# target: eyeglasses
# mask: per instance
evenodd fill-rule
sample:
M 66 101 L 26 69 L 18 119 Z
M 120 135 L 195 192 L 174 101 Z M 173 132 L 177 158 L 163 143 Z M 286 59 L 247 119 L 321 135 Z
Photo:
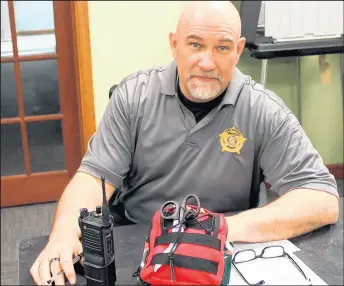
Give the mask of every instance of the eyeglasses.
M 261 285 L 265 284 L 265 280 L 262 280 L 257 283 L 252 283 L 254 284 L 249 283 L 239 270 L 236 265 L 237 264 L 245 262 L 248 262 L 259 258 L 266 259 L 270 258 L 287 257 L 301 273 L 308 283 L 308 285 L 312 285 L 311 280 L 307 277 L 303 271 L 291 256 L 284 250 L 283 246 L 268 246 L 263 249 L 260 255 L 256 254 L 255 250 L 251 249 L 245 250 L 240 251 L 235 254 L 233 258 L 232 263 L 235 269 L 241 278 L 249 285 Z

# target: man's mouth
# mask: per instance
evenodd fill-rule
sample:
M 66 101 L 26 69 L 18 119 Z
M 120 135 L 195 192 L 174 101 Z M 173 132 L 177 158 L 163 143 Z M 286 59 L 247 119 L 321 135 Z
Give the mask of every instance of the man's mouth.
M 211 77 L 198 76 L 194 76 L 195 78 L 205 81 L 210 81 L 219 80 L 217 78 Z

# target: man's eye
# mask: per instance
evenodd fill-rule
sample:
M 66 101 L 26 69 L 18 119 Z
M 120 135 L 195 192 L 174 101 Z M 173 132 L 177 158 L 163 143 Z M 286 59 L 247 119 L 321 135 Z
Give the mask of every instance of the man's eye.
M 217 48 L 222 52 L 228 51 L 229 49 L 229 47 L 225 46 L 221 46 Z
M 191 43 L 190 45 L 194 48 L 200 48 L 200 45 L 197 43 Z

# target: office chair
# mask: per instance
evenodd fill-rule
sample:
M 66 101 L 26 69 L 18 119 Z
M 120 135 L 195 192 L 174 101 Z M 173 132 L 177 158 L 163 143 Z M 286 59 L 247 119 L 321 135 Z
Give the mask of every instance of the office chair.
M 109 90 L 109 99 L 110 99 L 114 91 L 118 85 L 116 84 L 112 86 Z

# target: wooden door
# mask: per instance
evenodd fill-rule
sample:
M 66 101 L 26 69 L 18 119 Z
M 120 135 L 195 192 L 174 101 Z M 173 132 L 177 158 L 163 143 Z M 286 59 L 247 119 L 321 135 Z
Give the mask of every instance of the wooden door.
M 70 16 L 72 7 L 69 1 L 1 1 L 1 8 L 7 10 L 7 16 L 1 10 L 1 27 L 2 31 L 1 52 L 1 207 L 52 201 L 56 201 L 79 166 L 82 155 L 81 150 L 78 100 L 76 86 L 75 60 L 73 54 L 72 20 Z M 43 19 L 47 28 L 37 28 Z M 35 2 L 37 10 L 33 7 L 31 2 Z

